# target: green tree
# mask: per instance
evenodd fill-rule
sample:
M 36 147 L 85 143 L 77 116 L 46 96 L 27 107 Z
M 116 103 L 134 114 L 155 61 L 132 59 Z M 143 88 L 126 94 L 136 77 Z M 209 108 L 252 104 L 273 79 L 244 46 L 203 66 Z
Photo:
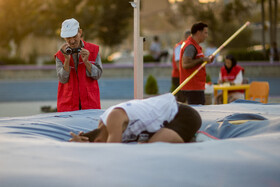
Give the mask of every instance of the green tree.
M 24 38 L 30 34 L 33 34 L 39 36 L 44 36 L 57 37 L 60 30 L 61 24 L 65 19 L 72 18 L 76 18 L 80 23 L 81 27 L 83 30 L 85 39 L 98 39 L 103 44 L 110 47 L 118 45 L 128 36 L 133 13 L 133 9 L 127 0 L 60 0 L 13 0 L 7 1 L 0 1 L 0 22 L 1 26 L 0 35 L 1 37 L 0 46 L 8 47 L 11 40 L 15 41 L 16 45 L 19 46 Z
M 208 41 L 213 44 L 217 46 L 221 45 L 225 40 L 229 37 L 242 25 L 248 20 L 246 20 L 250 15 L 250 9 L 255 6 L 253 2 L 249 2 L 240 0 L 233 0 L 226 4 L 222 1 L 211 3 L 202 4 L 197 1 L 183 1 L 180 7 L 180 12 L 185 16 L 190 17 L 194 17 L 194 21 L 202 21 L 207 23 L 209 27 L 209 36 Z M 251 37 L 252 33 L 248 28 L 242 32 L 230 43 L 230 47 L 239 47 L 250 46 L 252 43 Z
M 158 94 L 158 88 L 157 81 L 154 76 L 150 75 L 149 75 L 147 79 L 147 81 L 145 87 L 145 93 L 151 95 Z
M 99 19 L 98 25 L 100 29 L 99 30 L 97 35 L 105 45 L 110 46 L 114 46 L 122 42 L 123 39 L 127 37 L 129 32 L 127 32 L 131 29 L 128 27 L 132 17 L 133 10 L 127 0 L 120 0 L 116 1 L 112 0 L 103 0 L 103 6 L 100 17 L 104 19 Z
M 261 15 L 262 31 L 262 41 L 263 53 L 264 57 L 266 55 L 265 42 L 266 44 L 265 35 L 265 12 L 264 1 L 266 0 L 260 0 L 261 6 Z
M 8 1 L 0 1 L 0 26 L 1 24 L 0 35 L 1 36 L 0 45 L 3 46 L 8 47 L 8 43 L 12 40 L 16 43 L 17 46 L 20 45 L 21 41 L 38 26 L 36 21 L 38 16 L 38 10 L 40 6 L 40 1 L 34 0 L 27 0 L 23 1 L 19 0 L 10 0 Z
M 133 10 L 127 0 L 89 0 L 64 0 L 62 1 L 53 1 L 47 5 L 50 7 L 44 11 L 46 16 L 42 19 L 48 19 L 47 24 L 54 26 L 49 27 L 54 31 L 59 30 L 60 27 L 63 20 L 70 18 L 76 18 L 80 23 L 80 25 L 84 32 L 84 39 L 98 39 L 103 44 L 111 47 L 119 44 L 128 36 L 130 23 L 133 14 Z M 48 15 L 52 15 L 51 17 L 47 18 Z M 49 34 L 47 33 L 41 33 L 44 34 Z

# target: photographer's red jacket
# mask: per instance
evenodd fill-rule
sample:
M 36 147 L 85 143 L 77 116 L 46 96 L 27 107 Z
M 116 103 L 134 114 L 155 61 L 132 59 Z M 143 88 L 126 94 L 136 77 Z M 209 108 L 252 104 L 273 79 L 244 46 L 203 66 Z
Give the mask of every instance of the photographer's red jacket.
M 86 76 L 86 67 L 80 56 L 79 61 L 78 67 L 76 72 L 75 68 L 74 61 L 71 54 L 70 65 L 70 73 L 68 82 L 64 84 L 60 82 L 58 86 L 57 103 L 57 111 L 60 112 L 72 111 L 79 110 L 79 106 L 81 105 L 81 109 L 100 109 L 100 94 L 99 90 L 98 81 Z M 94 63 L 98 54 L 99 46 L 83 41 L 85 49 L 89 50 L 90 54 L 88 60 L 92 63 Z M 55 55 L 58 59 L 64 63 L 65 58 L 61 51 L 58 51 Z

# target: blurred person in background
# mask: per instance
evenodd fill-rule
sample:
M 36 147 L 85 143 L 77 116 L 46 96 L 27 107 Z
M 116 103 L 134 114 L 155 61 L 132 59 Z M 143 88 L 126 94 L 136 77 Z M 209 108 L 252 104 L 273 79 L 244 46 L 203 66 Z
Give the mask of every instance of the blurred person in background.
M 72 111 L 86 109 L 100 109 L 100 95 L 98 81 L 102 74 L 102 64 L 101 59 L 99 53 L 99 46 L 91 43 L 86 42 L 82 40 L 82 30 L 79 26 L 79 23 L 75 18 L 65 20 L 62 24 L 60 36 L 64 39 L 66 43 L 62 45 L 60 50 L 55 54 L 56 66 L 57 73 L 59 81 L 57 99 L 57 111 L 59 112 Z
M 212 63 L 214 58 L 213 56 L 205 57 L 202 51 L 202 47 L 199 44 L 205 41 L 208 36 L 208 25 L 202 22 L 199 22 L 192 25 L 191 32 L 191 36 L 186 39 L 183 43 L 181 48 L 179 65 L 180 79 L 180 85 L 187 78 L 195 71 L 200 67 L 203 62 L 207 61 L 208 63 Z M 196 104 L 196 105 L 200 104 L 205 105 L 205 97 L 204 93 L 206 80 L 206 70 L 204 66 L 189 82 L 182 87 L 180 95 L 180 99 L 179 101 L 184 103 L 187 101 L 188 104 Z
M 161 62 L 161 60 L 163 57 L 166 62 L 168 56 L 168 52 L 166 51 L 162 51 L 161 48 L 161 44 L 159 40 L 158 36 L 154 36 L 153 41 L 150 46 L 150 52 L 155 62 Z
M 180 85 L 179 74 L 179 64 L 180 56 L 181 46 L 183 42 L 184 41 L 190 36 L 191 32 L 189 30 L 184 33 L 184 39 L 179 42 L 176 44 L 175 45 L 173 49 L 172 64 L 172 82 L 171 91 L 173 91 Z M 178 94 L 177 92 L 176 96 L 177 101 L 180 96 L 180 91 L 178 91 Z
M 204 52 L 205 56 L 209 56 L 213 54 L 217 49 L 217 47 L 215 47 L 215 46 L 211 41 L 206 48 Z M 217 62 L 217 58 L 214 59 L 212 64 L 218 63 Z M 217 53 L 216 56 L 219 56 L 219 53 Z
M 221 67 L 219 75 L 218 84 L 228 84 L 233 85 L 242 84 L 243 82 L 243 78 L 244 68 L 240 67 L 242 66 L 237 65 L 237 61 L 234 56 L 229 54 L 229 55 L 226 56 L 224 66 Z M 238 90 L 236 91 L 229 91 L 228 96 L 228 103 L 232 102 L 238 99 L 244 99 L 244 91 L 242 90 Z M 222 104 L 223 102 L 223 97 L 222 93 L 219 93 L 215 99 L 216 100 L 215 103 L 218 104 Z
M 270 49 L 270 52 L 272 60 L 277 62 L 278 60 L 279 62 L 279 54 L 277 44 L 278 43 L 274 42 L 273 41 L 272 46 Z

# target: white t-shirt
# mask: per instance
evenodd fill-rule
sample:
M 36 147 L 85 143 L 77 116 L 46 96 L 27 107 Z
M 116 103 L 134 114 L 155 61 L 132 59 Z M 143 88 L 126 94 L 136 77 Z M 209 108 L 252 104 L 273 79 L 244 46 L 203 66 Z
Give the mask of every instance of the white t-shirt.
M 128 125 L 122 136 L 122 142 L 126 142 L 135 141 L 138 135 L 142 132 L 147 131 L 151 133 L 157 132 L 159 129 L 163 127 L 163 122 L 165 121 L 169 122 L 174 118 L 178 111 L 178 106 L 175 97 L 170 93 L 166 94 L 141 100 L 133 100 L 126 102 L 113 106 L 108 109 L 100 116 L 100 120 L 106 125 L 108 116 L 111 111 L 116 108 L 121 108 L 125 111 L 127 115 L 129 120 Z
M 152 42 L 150 48 L 151 51 L 153 51 L 152 55 L 155 59 L 159 57 L 161 50 L 161 44 L 158 42 Z
M 179 45 L 175 48 L 174 52 L 175 56 L 175 61 L 179 61 L 180 59 L 180 55 L 181 45 Z

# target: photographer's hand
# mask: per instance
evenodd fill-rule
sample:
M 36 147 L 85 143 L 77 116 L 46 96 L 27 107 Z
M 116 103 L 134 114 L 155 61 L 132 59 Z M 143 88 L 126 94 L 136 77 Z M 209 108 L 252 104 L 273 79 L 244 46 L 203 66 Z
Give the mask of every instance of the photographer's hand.
M 87 62 L 88 60 L 89 55 L 90 53 L 87 49 L 83 48 L 82 48 L 80 52 L 81 57 L 83 61 L 83 62 Z
M 80 52 L 81 57 L 85 65 L 88 72 L 91 72 L 91 64 L 88 60 L 89 55 L 90 53 L 87 49 L 83 48 L 82 48 Z
M 66 43 L 62 45 L 60 49 L 62 52 L 65 58 L 64 65 L 64 69 L 65 71 L 70 72 L 70 65 L 69 67 L 70 61 L 70 55 L 65 54 L 66 48 L 70 46 L 68 45 L 70 44 Z

